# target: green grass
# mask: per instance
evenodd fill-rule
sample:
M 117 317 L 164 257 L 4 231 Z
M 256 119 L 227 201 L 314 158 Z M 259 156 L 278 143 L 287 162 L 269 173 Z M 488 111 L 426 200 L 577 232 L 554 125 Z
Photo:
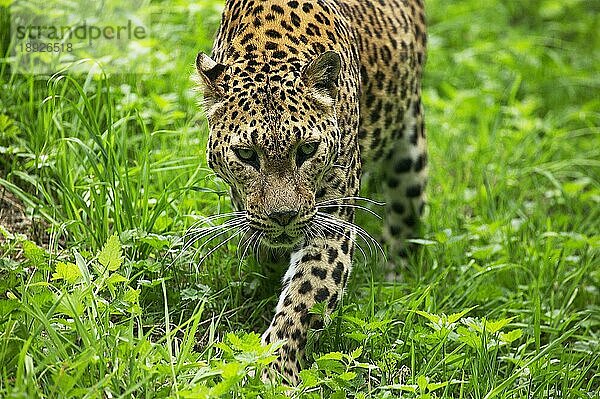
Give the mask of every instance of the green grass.
M 427 6 L 430 23 L 430 46 L 424 90 L 431 158 L 428 210 L 420 247 L 400 283 L 383 283 L 378 259 L 357 260 L 343 305 L 333 314 L 318 340 L 309 340 L 309 360 L 295 395 L 308 398 L 442 398 L 600 398 L 600 41 L 600 8 L 597 2 L 542 0 L 525 2 L 429 1 Z M 258 336 L 268 324 L 277 299 L 279 272 L 262 269 L 251 256 L 240 262 L 234 243 L 223 247 L 196 269 L 195 261 L 206 252 L 178 254 L 178 238 L 199 216 L 228 211 L 227 187 L 207 169 L 204 154 L 206 125 L 188 77 L 197 50 L 208 51 L 219 19 L 217 1 L 180 1 L 160 23 L 155 50 L 147 61 L 161 67 L 157 75 L 33 76 L 12 74 L 6 62 L 0 64 L 0 184 L 22 200 L 30 217 L 48 227 L 51 240 L 42 248 L 22 235 L 0 228 L 0 388 L 0 397 L 132 397 L 286 397 L 291 391 L 262 383 L 255 372 L 269 363 L 274 347 L 260 347 Z M 176 51 L 176 61 L 161 65 L 161 54 Z M 365 216 L 360 221 L 376 233 L 378 222 Z

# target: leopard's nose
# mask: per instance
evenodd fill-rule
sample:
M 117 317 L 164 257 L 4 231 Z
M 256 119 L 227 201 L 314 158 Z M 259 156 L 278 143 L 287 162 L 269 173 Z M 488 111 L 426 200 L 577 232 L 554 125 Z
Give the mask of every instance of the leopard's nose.
M 277 223 L 282 226 L 286 226 L 287 225 L 298 215 L 298 211 L 294 210 L 286 210 L 284 211 L 276 211 L 272 212 L 268 215 L 270 219 L 274 220 Z

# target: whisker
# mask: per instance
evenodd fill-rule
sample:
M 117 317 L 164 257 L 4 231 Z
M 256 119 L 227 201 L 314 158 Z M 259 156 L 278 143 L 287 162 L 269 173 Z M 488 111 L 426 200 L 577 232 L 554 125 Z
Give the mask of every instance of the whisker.
M 219 244 L 213 248 L 206 254 L 202 257 L 200 261 L 196 264 L 196 270 L 199 271 L 199 267 L 201 266 L 205 259 L 221 247 L 229 242 L 243 231 L 246 231 L 241 229 L 239 231 L 235 233 Z
M 214 236 L 207 241 L 205 243 L 210 241 L 215 238 L 237 227 L 239 227 L 249 222 L 244 219 L 238 219 L 240 220 L 233 221 L 209 228 L 206 229 L 196 236 L 192 236 L 184 245 L 181 250 L 183 252 L 187 251 L 190 247 L 200 240 L 214 233 Z M 182 239 L 186 239 L 190 234 L 186 234 Z
M 169 265 L 170 268 L 175 263 L 198 241 L 214 232 L 218 232 L 220 230 L 226 229 L 232 226 L 226 225 L 222 225 L 218 226 L 215 226 L 211 228 L 204 231 L 203 233 L 193 237 L 187 241 L 185 240 L 189 238 L 190 234 L 187 233 L 183 236 L 176 240 L 173 246 L 177 246 L 184 242 L 182 248 L 178 250 L 178 254 L 172 261 Z
M 321 217 L 317 215 L 315 218 L 322 223 L 330 227 L 334 227 L 343 231 L 346 231 L 346 229 L 350 229 L 350 230 L 355 232 L 355 234 L 365 242 L 368 246 L 371 257 L 373 253 L 373 249 L 371 245 L 372 238 L 367 234 L 360 231 L 354 226 L 350 226 L 344 225 L 338 220 L 332 219 L 326 219 Z
M 325 236 L 321 230 L 320 232 L 320 230 L 314 221 L 313 221 L 308 225 L 307 226 L 307 233 L 311 236 L 307 238 L 314 242 L 318 240 L 325 240 Z
M 207 217 L 201 216 L 202 220 L 197 221 L 189 227 L 183 235 L 174 241 L 168 253 L 175 252 L 174 248 L 181 245 L 181 249 L 177 250 L 178 254 L 171 261 L 168 266 L 170 268 L 197 242 L 208 236 L 213 235 L 210 239 L 205 242 L 202 246 L 195 251 L 195 254 L 207 243 L 215 238 L 232 230 L 243 226 L 247 221 L 246 217 L 247 213 L 243 211 L 226 213 L 213 215 Z M 227 220 L 220 224 L 206 227 L 198 228 L 201 223 L 207 223 L 218 219 L 230 217 L 233 219 Z
M 204 215 L 190 215 L 190 217 L 200 219 L 197 221 L 203 221 L 221 218 L 225 217 L 234 216 L 244 215 L 248 212 L 244 210 L 245 211 L 238 211 L 222 213 L 215 214 L 206 216 Z
M 220 228 L 221 227 L 231 225 L 236 223 L 240 221 L 243 221 L 248 220 L 244 217 L 239 216 L 219 224 L 205 227 L 198 227 L 194 228 L 190 227 L 183 236 L 188 236 L 193 234 L 200 233 L 207 231 L 209 231 Z
M 253 241 L 258 234 L 260 234 L 260 232 L 259 231 L 255 231 L 247 241 L 246 241 L 244 250 L 241 257 L 239 258 L 240 260 L 240 262 L 242 262 L 246 255 L 248 250 L 252 244 Z
M 336 201 L 351 200 L 365 201 L 365 202 L 373 204 L 379 206 L 384 206 L 386 202 L 381 202 L 371 199 L 363 197 L 357 196 L 345 196 L 347 197 L 342 197 L 334 198 L 326 200 L 316 203 L 317 207 L 319 205 L 331 203 Z
M 260 232 L 256 239 L 252 249 L 254 253 L 256 261 L 259 262 L 259 258 L 260 242 L 261 237 L 265 234 L 264 232 Z
M 352 204 L 330 204 L 328 205 L 318 205 L 317 204 L 316 209 L 322 209 L 338 207 L 343 208 L 341 207 L 353 208 L 357 209 L 362 210 L 372 215 L 381 220 L 383 218 L 373 211 L 372 210 L 360 205 Z
M 199 251 L 211 241 L 218 237 L 238 228 L 243 228 L 247 222 L 244 220 L 240 220 L 235 224 L 216 226 L 218 228 L 204 233 L 198 236 L 193 238 L 183 246 L 178 256 L 174 259 L 173 263 L 177 261 L 189 248 L 201 239 L 207 236 L 213 235 L 195 250 L 192 259 L 194 258 Z
M 215 220 L 230 217 L 241 216 L 245 216 L 247 212 L 245 211 L 236 211 L 238 212 L 233 212 L 218 214 L 207 216 L 203 216 L 195 215 L 191 217 L 199 219 L 190 226 L 187 230 L 194 228 L 199 225 L 206 224 Z
M 212 232 L 227 228 L 232 226 L 237 225 L 245 221 L 245 218 L 237 217 L 237 218 L 227 221 L 219 225 L 202 228 L 191 228 L 186 231 L 183 236 L 176 241 L 175 245 L 179 245 L 183 242 L 183 246 L 182 250 L 186 250 L 194 243 L 205 236 L 211 234 Z
M 345 231 L 340 231 L 327 224 L 322 224 L 324 225 L 316 225 L 315 227 L 320 230 L 321 230 L 321 234 L 324 235 L 324 234 L 323 230 L 326 229 L 330 232 L 340 234 L 355 244 L 356 248 L 361 252 L 363 259 L 366 263 L 367 259 L 367 258 L 366 254 L 361 246 L 356 239 L 346 234 L 345 235 Z M 369 245 L 370 255 L 372 255 L 372 251 L 370 246 Z
M 367 238 L 377 247 L 379 251 L 383 256 L 384 260 L 388 261 L 383 249 L 377 240 L 376 240 L 367 232 L 359 226 L 355 224 L 318 211 L 316 217 L 320 217 L 322 221 L 323 220 L 333 221 L 342 225 L 345 227 L 350 228 L 356 229 L 357 233 L 368 243 Z
M 351 231 L 349 236 L 346 233 L 346 229 L 333 223 L 330 221 L 326 221 L 322 220 L 321 222 L 323 225 L 318 227 L 323 229 L 325 228 L 331 232 L 340 234 L 354 243 L 361 253 L 365 262 L 367 259 L 366 254 L 359 243 L 357 239 L 351 236 Z M 368 241 L 364 237 L 359 235 L 359 237 L 363 239 L 367 245 L 369 249 L 370 256 L 374 255 L 373 254 L 373 250 L 371 246 Z
M 243 234 L 245 235 L 240 236 L 239 243 L 238 241 L 238 246 L 236 250 L 236 254 L 237 258 L 241 261 L 241 249 L 245 243 L 249 240 L 249 238 L 247 234 Z M 247 231 L 251 230 L 249 229 L 249 227 Z
M 303 231 L 305 243 L 308 241 L 316 241 L 317 235 L 314 230 L 313 231 L 314 227 L 311 222 L 310 224 L 306 225 L 306 227 Z
M 223 231 L 217 233 L 212 236 L 202 243 L 197 249 L 198 250 L 202 249 L 204 247 L 210 242 L 216 238 L 229 232 L 233 230 L 239 229 L 240 231 L 245 228 L 249 226 L 247 222 L 237 225 L 228 227 L 228 228 Z

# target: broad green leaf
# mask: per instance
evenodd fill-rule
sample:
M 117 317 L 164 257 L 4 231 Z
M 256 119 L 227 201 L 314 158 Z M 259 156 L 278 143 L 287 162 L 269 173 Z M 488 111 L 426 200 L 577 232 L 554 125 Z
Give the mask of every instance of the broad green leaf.
M 112 273 L 106 280 L 106 284 L 113 286 L 119 283 L 123 283 L 128 281 L 128 279 L 117 273 Z
M 368 331 L 382 330 L 387 326 L 390 324 L 391 320 L 377 320 L 379 321 L 374 321 L 366 324 L 364 328 Z
M 223 351 L 225 355 L 233 356 L 233 351 L 226 343 L 222 342 L 219 342 L 214 344 L 215 347 L 222 350 Z
M 52 280 L 63 280 L 69 284 L 73 284 L 79 280 L 82 276 L 81 272 L 76 264 L 70 263 L 58 262 L 56 266 L 56 271 L 52 275 Z
M 127 288 L 129 288 L 124 294 L 122 299 L 127 302 L 132 303 L 137 303 L 139 299 L 140 291 L 141 290 L 134 289 L 130 287 Z
M 341 390 L 339 390 L 330 395 L 330 399 L 345 399 L 346 397 L 346 392 Z
M 350 381 L 357 377 L 355 372 L 345 372 L 336 377 L 346 381 Z
M 467 317 L 460 321 L 465 325 L 468 326 L 470 329 L 482 334 L 484 330 L 483 329 L 482 321 L 479 319 L 471 317 Z
M 265 366 L 275 361 L 278 357 L 279 356 L 273 355 L 266 356 L 263 354 L 261 358 L 259 358 L 256 362 L 261 365 L 264 366 Z
M 233 349 L 240 351 L 247 352 L 255 352 L 261 348 L 261 339 L 259 335 L 255 333 L 243 333 L 237 334 L 233 333 L 229 333 L 226 335 L 226 339 Z
M 242 368 L 240 364 L 236 363 L 227 363 L 220 366 L 223 380 L 211 389 L 211 397 L 220 397 L 230 393 L 232 389 L 236 384 L 242 377 Z
M 339 374 L 344 372 L 346 368 L 344 364 L 339 360 L 329 359 L 317 359 L 316 362 L 317 363 L 320 370 L 322 370 L 334 372 Z
M 41 248 L 31 241 L 27 240 L 27 241 L 23 242 L 23 249 L 25 257 L 29 260 L 36 266 L 41 266 L 46 261 L 44 260 L 46 252 Z
M 345 355 L 340 352 L 330 352 L 318 358 L 317 360 L 339 360 L 339 361 L 343 360 L 344 356 Z
M 122 251 L 120 242 L 116 234 L 114 234 L 108 238 L 106 243 L 98 255 L 98 262 L 103 266 L 109 271 L 114 271 L 118 269 L 121 265 L 123 261 L 122 255 Z
M 426 318 L 433 323 L 439 323 L 441 319 L 441 317 L 437 315 L 428 313 L 423 311 L 417 310 L 415 312 L 420 315 Z
M 139 300 L 140 290 L 134 289 L 131 287 L 127 287 L 127 289 L 123 295 L 121 299 L 129 304 L 130 303 L 129 312 L 135 314 L 141 314 L 142 309 L 139 304 Z
M 345 337 L 348 338 L 352 339 L 358 342 L 361 342 L 368 338 L 368 335 L 364 333 L 358 332 L 353 332 L 351 333 L 345 334 Z
M 482 347 L 482 342 L 481 337 L 474 332 L 463 326 L 459 326 L 456 331 L 459 335 L 459 341 L 464 343 L 473 348 L 477 349 Z
M 303 386 L 307 388 L 311 388 L 317 386 L 321 383 L 321 380 L 317 371 L 310 369 L 301 370 L 299 374 L 302 381 Z
M 237 379 L 243 371 L 243 367 L 241 364 L 237 363 L 226 363 L 221 366 L 222 374 L 222 376 L 224 380 L 231 379 Z
M 452 314 L 447 317 L 447 322 L 450 324 L 457 322 L 459 320 L 465 315 L 469 312 L 474 309 L 474 307 L 470 307 L 458 313 L 456 313 Z
M 503 247 L 499 244 L 491 244 L 485 246 L 477 247 L 473 247 L 473 249 L 470 253 L 470 256 L 478 260 L 486 260 L 490 258 L 494 255 L 502 251 Z
M 61 369 L 55 376 L 54 380 L 54 384 L 63 392 L 69 392 L 73 387 L 76 384 L 77 380 L 70 375 L 66 373 Z
M 148 244 L 154 248 L 155 249 L 161 249 L 170 245 L 170 240 L 166 237 L 165 237 L 161 235 L 153 234 L 149 234 L 139 239 L 142 242 Z
M 493 334 L 500 330 L 514 319 L 514 317 L 509 318 L 501 319 L 494 321 L 484 320 L 484 323 L 486 332 Z
M 11 313 L 21 307 L 21 303 L 18 299 L 14 297 L 14 294 L 7 292 L 6 294 L 9 299 L 7 300 L 0 300 L 0 319 L 7 317 Z
M 363 350 L 362 346 L 360 346 L 353 351 L 352 351 L 350 355 L 353 360 L 359 358 L 361 355 L 363 351 Z
M 352 323 L 360 327 L 364 327 L 366 324 L 367 323 L 363 320 L 359 318 L 354 316 L 345 315 L 344 314 L 343 319 Z
M 516 329 L 509 332 L 500 334 L 499 338 L 502 342 L 511 343 L 516 340 L 520 338 L 523 334 L 523 331 L 520 329 Z

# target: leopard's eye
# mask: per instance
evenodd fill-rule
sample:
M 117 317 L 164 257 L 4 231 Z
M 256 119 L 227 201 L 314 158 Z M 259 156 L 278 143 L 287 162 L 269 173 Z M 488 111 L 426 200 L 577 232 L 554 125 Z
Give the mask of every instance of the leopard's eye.
M 245 161 L 249 161 L 250 160 L 256 156 L 256 152 L 253 150 L 246 148 L 240 148 L 236 150 L 239 158 Z
M 300 150 L 304 156 L 312 156 L 316 151 L 317 147 L 317 143 L 313 142 L 309 143 L 306 143 L 300 146 Z
M 248 148 L 240 147 L 232 148 L 237 157 L 242 161 L 258 169 L 259 169 L 259 162 L 258 155 L 255 150 Z
M 316 153 L 318 146 L 318 142 L 308 142 L 310 143 L 305 143 L 301 145 L 298 149 L 296 157 L 296 163 L 299 168 L 302 164 Z

